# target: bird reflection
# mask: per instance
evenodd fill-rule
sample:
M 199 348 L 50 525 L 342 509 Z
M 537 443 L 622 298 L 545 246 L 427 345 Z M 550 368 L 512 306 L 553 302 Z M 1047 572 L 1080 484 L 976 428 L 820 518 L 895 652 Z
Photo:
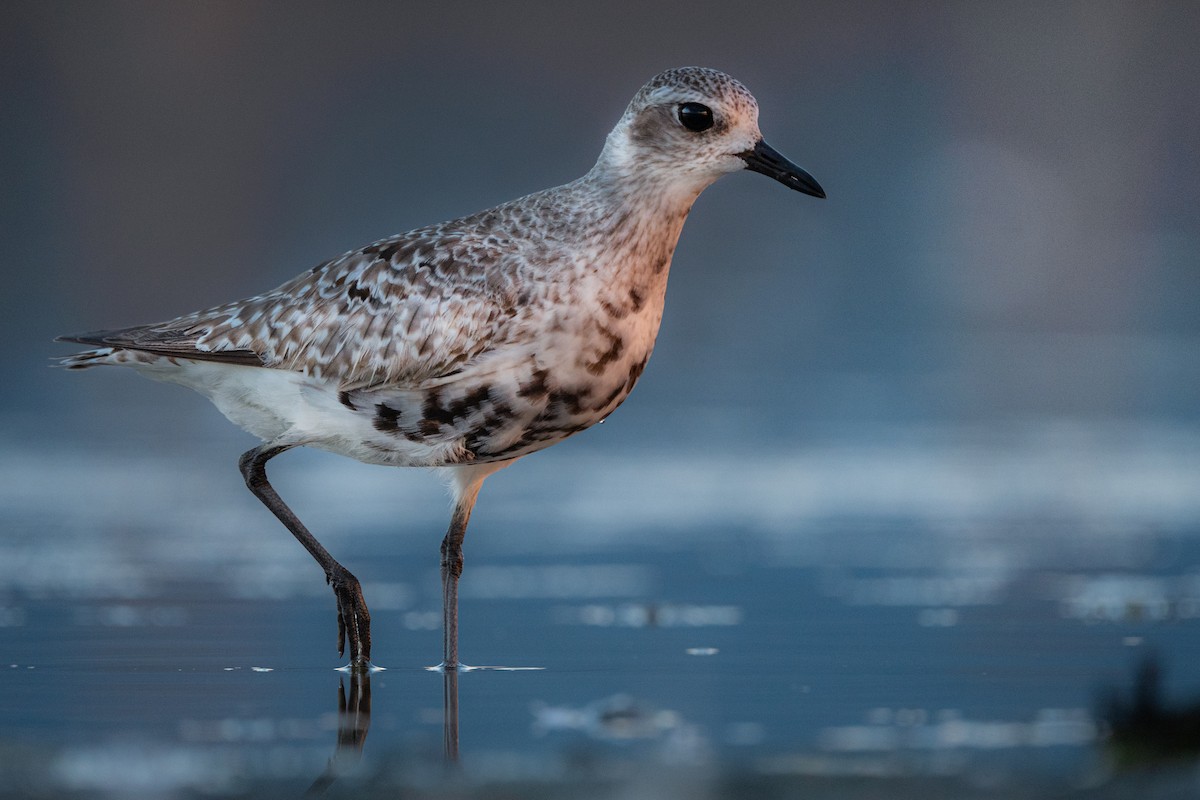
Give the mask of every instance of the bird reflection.
M 340 677 L 338 689 L 337 742 L 327 768 L 313 783 L 306 794 L 307 797 L 320 796 L 337 780 L 353 770 L 360 761 L 370 722 L 371 704 L 370 671 L 354 669 Z M 441 673 L 443 682 L 443 729 L 444 763 L 447 768 L 457 768 L 459 760 L 459 677 L 461 673 L 485 670 L 510 672 L 541 671 L 544 667 L 466 666 L 461 665 L 456 669 L 448 669 L 441 665 L 426 669 Z M 349 680 L 349 691 L 346 686 L 347 676 Z
M 445 669 L 443 673 L 444 691 L 444 751 L 447 764 L 456 764 L 459 759 L 459 718 L 458 695 L 458 681 L 459 673 L 457 669 Z
M 326 769 L 314 782 L 306 794 L 307 798 L 321 795 L 343 774 L 358 765 L 369 728 L 371 704 L 370 675 L 368 671 L 354 670 L 349 673 L 349 694 L 346 690 L 345 676 L 340 677 L 338 691 L 337 738 L 335 748 Z
M 443 735 L 445 760 L 448 765 L 455 765 L 459 759 L 459 713 L 458 690 L 460 673 L 483 671 L 519 672 L 540 671 L 545 667 L 529 666 L 469 666 L 460 664 L 455 668 L 447 668 L 444 664 L 427 669 L 443 674 L 443 696 L 444 724 Z
M 469 666 L 460 663 L 455 669 L 447 669 L 444 664 L 427 669 L 442 673 L 444 690 L 444 748 L 446 763 L 452 765 L 457 763 L 459 756 L 459 717 L 458 688 L 459 674 L 464 673 L 484 671 L 513 672 L 535 672 L 545 670 L 540 666 Z
M 326 769 L 312 784 L 305 796 L 314 797 L 322 795 L 340 777 L 359 764 L 370 724 L 371 704 L 370 671 L 352 669 L 349 673 L 349 689 L 347 693 L 345 674 L 339 679 L 337 709 L 337 738 L 335 748 Z M 443 675 L 444 722 L 444 748 L 445 760 L 448 765 L 456 765 L 459 759 L 458 670 L 440 670 Z

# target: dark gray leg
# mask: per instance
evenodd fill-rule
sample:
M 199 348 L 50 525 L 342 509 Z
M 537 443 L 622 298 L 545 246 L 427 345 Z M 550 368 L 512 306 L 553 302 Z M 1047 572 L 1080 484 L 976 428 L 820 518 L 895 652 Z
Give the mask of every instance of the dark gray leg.
M 468 524 L 481 487 L 485 478 L 513 462 L 507 461 L 459 466 L 454 470 L 452 487 L 454 491 L 455 505 L 449 528 L 441 546 L 441 571 L 443 590 L 443 620 L 444 642 L 442 667 L 448 671 L 458 670 L 460 666 L 458 651 L 458 582 L 463 570 L 463 557 L 462 546 Z
M 444 642 L 442 667 L 448 671 L 455 671 L 459 668 L 458 649 L 458 582 L 463 570 L 463 557 L 462 546 L 467 526 L 476 496 L 472 493 L 466 506 L 461 501 L 455 507 L 449 528 L 441 546 L 441 575 L 442 579 L 444 620 L 443 624 Z
M 267 479 L 265 467 L 267 461 L 294 446 L 265 444 L 241 455 L 239 465 L 247 486 L 258 498 L 288 529 L 308 551 L 323 569 L 336 597 L 338 616 L 338 656 L 344 656 L 347 642 L 350 650 L 351 666 L 357 669 L 365 669 L 369 663 L 371 646 L 370 631 L 370 618 L 359 581 L 330 555 L 282 500 Z

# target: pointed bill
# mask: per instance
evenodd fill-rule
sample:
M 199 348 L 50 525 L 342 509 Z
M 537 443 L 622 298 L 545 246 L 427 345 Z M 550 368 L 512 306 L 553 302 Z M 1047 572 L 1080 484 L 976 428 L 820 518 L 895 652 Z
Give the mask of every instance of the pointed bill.
M 797 191 L 819 198 L 825 198 L 826 194 L 817 181 L 806 171 L 787 159 L 760 138 L 752 149 L 738 154 L 746 163 L 746 168 L 770 177 Z

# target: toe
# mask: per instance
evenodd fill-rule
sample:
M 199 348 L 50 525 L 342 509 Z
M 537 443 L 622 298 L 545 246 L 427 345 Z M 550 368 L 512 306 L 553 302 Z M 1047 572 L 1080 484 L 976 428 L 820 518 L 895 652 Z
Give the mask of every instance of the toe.
M 365 666 L 370 659 L 370 618 L 359 581 L 344 568 L 330 575 L 330 582 L 333 587 L 337 601 L 338 611 L 338 641 L 339 657 L 344 657 L 346 649 L 349 649 L 352 665 Z

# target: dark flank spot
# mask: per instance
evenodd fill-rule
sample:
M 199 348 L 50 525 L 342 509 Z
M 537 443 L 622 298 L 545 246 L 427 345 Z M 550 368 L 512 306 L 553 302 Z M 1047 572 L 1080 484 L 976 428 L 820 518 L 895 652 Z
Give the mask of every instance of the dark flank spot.
M 637 312 L 640 311 L 644 304 L 644 298 L 637 288 L 631 288 L 629 292 L 629 296 L 633 312 Z
M 538 418 L 550 416 L 551 409 L 561 409 L 570 414 L 579 414 L 583 411 L 582 398 L 586 391 L 573 392 L 563 389 L 559 389 L 550 393 L 548 397 L 548 404 L 546 410 Z
M 555 443 L 587 428 L 587 424 L 566 424 L 564 425 L 532 425 L 523 433 L 522 437 L 511 446 L 500 452 L 488 455 L 504 457 L 516 454 L 531 449 L 536 449 L 549 443 Z
M 341 404 L 352 411 L 357 411 L 357 409 L 350 398 L 350 393 L 344 390 L 338 392 L 338 399 Z M 387 408 L 381 404 L 378 408 Z
M 315 266 L 310 271 L 315 274 L 323 269 L 332 263 L 332 259 L 323 262 Z
M 620 356 L 624 349 L 624 340 L 618 335 L 607 329 L 601 329 L 601 333 L 610 341 L 610 347 L 593 363 L 586 365 L 587 371 L 593 375 L 600 375 L 605 371 L 606 367 Z
M 347 290 L 347 295 L 352 299 L 357 299 L 363 301 L 370 299 L 370 291 L 365 287 L 357 283 L 353 283 Z
M 655 273 L 661 273 L 666 268 L 670 260 L 670 254 L 665 254 L 660 256 L 655 266 Z
M 399 432 L 399 418 L 402 413 L 398 410 L 381 403 L 376 405 L 376 416 L 373 422 L 374 427 L 381 432 L 391 433 L 395 433 Z
M 449 404 L 446 409 L 449 416 L 453 419 L 465 417 L 488 401 L 490 393 L 490 387 L 485 384 L 456 401 Z
M 390 261 L 396 253 L 401 249 L 401 242 L 397 242 L 383 248 L 378 251 L 378 257 L 385 261 Z
M 501 402 L 494 405 L 491 412 L 485 416 L 483 420 L 469 431 L 464 439 L 464 447 L 475 456 L 492 455 L 493 453 L 484 449 L 485 441 L 512 422 L 512 408 Z
M 629 310 L 618 307 L 606 299 L 602 301 L 602 306 L 608 315 L 616 319 L 621 319 L 629 314 Z
M 454 423 L 455 415 L 449 410 L 441 405 L 440 392 L 436 389 L 429 392 L 425 399 L 422 410 L 423 417 L 421 424 L 423 433 L 427 423 L 431 423 L 435 426 Z M 436 433 L 436 426 L 433 432 Z
M 517 394 L 521 397 L 527 399 L 539 398 L 548 394 L 550 390 L 547 381 L 549 373 L 546 369 L 537 369 L 532 374 L 532 379 L 529 383 L 521 384 Z
M 494 430 L 504 426 L 510 422 L 514 414 L 513 409 L 507 403 L 501 402 L 494 402 L 492 410 L 486 421 L 486 425 L 490 426 Z
M 444 425 L 454 425 L 456 421 L 465 418 L 488 403 L 491 393 L 490 385 L 482 385 L 464 396 L 445 405 L 441 401 L 440 391 L 431 391 L 426 397 L 422 409 L 423 417 L 417 425 L 417 433 L 422 436 L 431 437 L 440 434 Z M 494 429 L 503 423 L 504 416 L 510 413 L 509 409 L 501 404 L 483 424 L 471 430 L 467 435 L 466 448 L 475 454 L 481 438 L 490 435 Z
M 641 376 L 648 361 L 648 356 L 631 365 L 626 384 L 626 391 L 631 390 L 636 382 Z

